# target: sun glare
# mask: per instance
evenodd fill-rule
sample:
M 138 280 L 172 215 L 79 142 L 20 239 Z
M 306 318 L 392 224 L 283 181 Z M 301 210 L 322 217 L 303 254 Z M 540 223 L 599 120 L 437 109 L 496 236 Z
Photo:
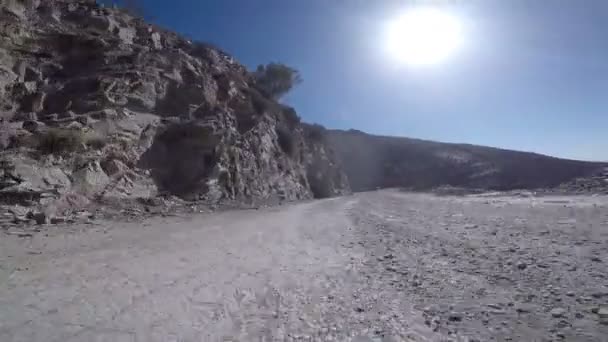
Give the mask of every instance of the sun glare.
M 409 10 L 388 24 L 386 31 L 386 47 L 390 56 L 401 62 L 411 65 L 433 65 L 443 62 L 453 54 L 461 45 L 463 38 L 462 25 L 457 17 L 439 9 L 433 8 L 418 8 Z

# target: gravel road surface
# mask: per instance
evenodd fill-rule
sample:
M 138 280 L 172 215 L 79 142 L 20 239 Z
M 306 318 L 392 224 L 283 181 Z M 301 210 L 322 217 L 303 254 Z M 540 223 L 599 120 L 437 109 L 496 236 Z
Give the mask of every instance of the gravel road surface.
M 388 190 L 272 208 L 189 216 L 151 218 L 139 223 L 100 222 L 91 225 L 53 226 L 29 237 L 0 234 L 0 341 L 452 341 L 608 341 L 608 197 L 521 197 L 492 194 L 469 196 L 437 196 Z

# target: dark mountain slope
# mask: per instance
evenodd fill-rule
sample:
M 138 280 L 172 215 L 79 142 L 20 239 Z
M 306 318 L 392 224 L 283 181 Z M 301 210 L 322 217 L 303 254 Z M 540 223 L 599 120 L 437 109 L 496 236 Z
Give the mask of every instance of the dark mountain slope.
M 376 136 L 353 130 L 348 131 L 329 130 L 327 137 L 342 163 L 353 190 L 360 191 L 386 187 L 405 187 L 422 190 L 444 185 L 502 190 L 553 187 L 576 178 L 590 176 L 602 169 L 607 164 L 562 159 L 531 153 L 464 144 L 453 144 L 397 137 Z

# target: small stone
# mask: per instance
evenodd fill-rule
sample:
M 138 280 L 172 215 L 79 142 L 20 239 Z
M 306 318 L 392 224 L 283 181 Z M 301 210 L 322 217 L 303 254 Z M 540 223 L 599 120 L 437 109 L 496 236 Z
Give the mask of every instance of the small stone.
M 598 307 L 597 315 L 602 319 L 608 319 L 608 307 L 600 307 L 599 309 Z
M 76 115 L 73 111 L 69 110 L 59 113 L 59 117 L 62 119 L 72 119 L 76 117 Z
M 50 223 L 50 220 L 48 216 L 43 212 L 30 212 L 27 214 L 27 218 L 34 222 L 36 224 L 41 225 Z
M 517 268 L 521 270 L 523 270 L 527 268 L 527 264 L 524 262 L 518 262 L 517 264 Z
M 587 302 L 592 300 L 592 298 L 590 297 L 585 296 L 581 296 L 581 297 L 576 298 L 576 302 L 581 303 Z
M 563 317 L 566 313 L 567 312 L 566 309 L 562 308 L 555 308 L 550 311 L 551 316 L 557 318 Z
M 566 296 L 572 297 L 576 294 L 572 291 L 568 291 L 566 294 Z
M 602 261 L 599 257 L 595 256 L 594 256 L 590 258 L 591 261 L 596 262 L 602 262 Z
M 489 310 L 489 313 L 497 315 L 502 315 L 506 313 L 506 311 L 501 309 L 491 309 L 493 310 Z
M 9 235 L 14 235 L 22 238 L 25 237 L 32 237 L 33 235 L 33 234 L 29 232 L 19 231 L 9 231 L 5 233 Z
M 516 311 L 519 313 L 527 313 L 532 312 L 534 308 L 532 305 L 523 303 L 520 303 L 516 305 Z
M 448 317 L 449 321 L 455 322 L 459 322 L 462 321 L 464 315 L 462 313 L 458 312 L 451 312 Z
M 360 313 L 364 312 L 365 311 L 364 309 L 360 307 L 356 307 L 354 310 L 355 312 Z
M 83 129 L 83 125 L 80 123 L 75 121 L 70 123 L 66 126 L 66 129 L 72 130 L 76 130 L 78 131 Z
M 22 128 L 30 132 L 34 133 L 39 131 L 45 126 L 44 123 L 37 121 L 29 120 L 22 123 Z
M 76 121 L 83 125 L 84 126 L 86 126 L 90 124 L 91 120 L 88 116 L 84 115 L 83 115 L 76 117 Z
M 52 224 L 56 224 L 63 223 L 67 220 L 63 217 L 55 217 L 51 218 L 50 223 Z

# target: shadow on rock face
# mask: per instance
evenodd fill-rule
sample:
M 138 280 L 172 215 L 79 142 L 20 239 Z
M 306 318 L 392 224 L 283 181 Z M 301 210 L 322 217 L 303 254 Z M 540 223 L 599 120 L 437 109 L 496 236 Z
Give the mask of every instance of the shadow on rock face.
M 142 156 L 139 163 L 140 167 L 150 169 L 152 178 L 161 192 L 168 192 L 185 197 L 206 191 L 206 180 L 212 173 L 217 163 L 217 159 L 214 149 L 220 138 L 214 134 L 212 127 L 200 124 L 186 123 L 176 123 L 162 129 L 157 133 L 151 146 Z

